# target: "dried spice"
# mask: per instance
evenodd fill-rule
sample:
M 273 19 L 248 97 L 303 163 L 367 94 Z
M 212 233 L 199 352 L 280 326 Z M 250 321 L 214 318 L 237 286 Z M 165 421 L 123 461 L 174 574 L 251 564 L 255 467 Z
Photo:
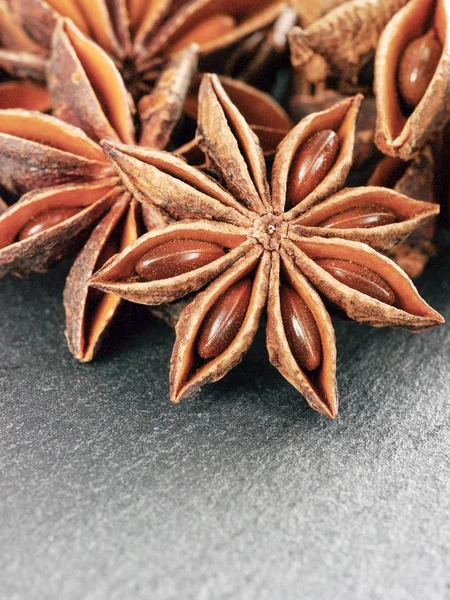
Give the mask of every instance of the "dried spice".
M 349 0 L 322 0 L 318 3 L 317 0 L 293 0 L 293 4 L 299 16 L 302 26 L 306 27 L 323 16 L 334 8 L 347 2 Z
M 21 108 L 44 111 L 48 110 L 50 106 L 49 96 L 44 86 L 44 75 L 45 61 L 38 47 L 15 22 L 5 0 L 0 0 L 0 109 L 9 108 Z
M 381 33 L 391 18 L 409 0 L 349 0 L 331 11 L 305 29 L 298 27 L 293 28 L 289 36 L 292 63 L 310 83 L 322 86 L 330 76 L 337 78 L 340 86 L 340 90 L 345 92 L 365 88 L 370 81 L 361 81 L 364 68 L 370 65 Z
M 62 119 L 20 110 L 0 111 L 0 184 L 18 193 L 30 192 L 0 217 L 0 275 L 10 272 L 25 275 L 31 271 L 44 271 L 74 248 L 84 244 L 69 274 L 64 295 L 67 324 L 66 333 L 70 349 L 79 360 L 91 359 L 108 324 L 118 309 L 119 298 L 88 290 L 87 282 L 91 273 L 113 254 L 137 239 L 140 229 L 141 209 L 120 182 L 98 143 L 102 139 L 132 143 L 136 141 L 133 103 L 113 62 L 96 44 L 84 36 L 69 22 L 60 21 L 55 29 L 52 55 L 49 60 L 49 85 L 54 113 Z M 145 126 L 141 126 L 141 141 L 163 149 L 182 110 L 183 102 L 196 66 L 196 49 L 190 47 L 174 55 L 156 85 L 150 98 L 153 102 L 152 109 L 147 111 Z M 164 224 L 166 219 L 156 210 L 147 206 L 144 217 L 148 227 Z
M 358 169 L 376 156 L 377 150 L 374 142 L 376 118 L 376 106 L 374 97 L 365 97 L 361 106 L 356 124 L 353 167 Z M 346 97 L 333 89 L 325 89 L 314 93 L 305 93 L 295 94 L 291 96 L 289 106 L 289 112 L 294 120 L 297 121 L 311 114 L 331 107 Z
M 202 56 L 209 56 L 227 49 L 226 56 L 229 60 L 234 56 L 233 76 L 243 69 L 248 76 L 260 69 L 275 50 L 279 32 L 271 42 L 267 29 L 276 22 L 286 7 L 282 0 L 254 0 L 250 3 L 243 0 L 227 1 L 226 6 L 217 0 L 195 0 L 191 2 L 176 0 L 158 0 L 152 1 L 134 0 L 130 2 L 102 0 L 87 1 L 71 0 L 10 0 L 13 12 L 29 35 L 43 48 L 50 48 L 53 29 L 59 16 L 70 18 L 83 33 L 89 36 L 112 57 L 136 100 L 149 91 L 160 74 L 165 61 L 174 53 L 196 41 Z M 244 60 L 245 45 L 250 43 L 251 64 Z M 285 37 L 292 24 L 288 19 L 289 23 L 279 25 Z M 220 55 L 221 66 L 225 65 L 224 57 Z
M 277 74 L 279 69 L 289 66 L 288 33 L 297 22 L 300 12 L 286 4 L 282 4 L 277 18 L 270 26 L 254 32 L 241 42 L 236 44 L 231 48 L 225 48 L 221 51 L 217 51 L 200 59 L 200 68 L 203 72 L 208 71 L 222 73 L 234 78 L 245 81 L 266 91 L 270 91 L 277 86 Z
M 219 379 L 241 360 L 254 338 L 263 310 L 267 308 L 267 345 L 271 362 L 305 397 L 314 409 L 333 418 L 337 411 L 335 339 L 330 317 L 321 299 L 322 295 L 356 321 L 419 331 L 443 322 L 442 317 L 425 303 L 401 268 L 376 250 L 387 250 L 439 211 L 437 206 L 408 198 L 392 190 L 375 187 L 340 190 L 351 167 L 355 120 L 362 97 L 350 98 L 321 113 L 305 118 L 283 140 L 275 157 L 270 193 L 262 151 L 254 134 L 227 95 L 216 76 L 205 76 L 201 86 L 198 134 L 202 146 L 220 176 L 224 186 L 170 154 L 106 142 L 104 146 L 129 191 L 142 203 L 151 202 L 181 222 L 147 233 L 119 255 L 110 259 L 90 281 L 96 288 L 136 302 L 153 305 L 173 301 L 193 291 L 203 290 L 184 308 L 177 326 L 177 338 L 171 362 L 171 399 L 176 402 L 195 393 L 202 385 Z M 315 181 L 313 192 L 292 180 L 294 173 Z M 310 152 L 304 157 L 304 144 L 310 144 Z M 308 162 L 308 169 L 301 169 L 300 160 Z M 321 168 L 325 158 L 329 169 Z
M 272 155 L 281 141 L 294 125 L 287 114 L 271 96 L 241 81 L 226 77 L 221 75 L 220 82 L 233 102 L 245 117 L 251 128 L 257 135 L 265 155 Z M 201 79 L 199 75 L 192 85 L 183 107 L 184 113 L 196 126 L 198 113 L 198 92 Z M 202 165 L 205 161 L 205 157 L 198 146 L 196 138 L 177 148 L 177 154 L 186 157 L 190 164 Z
M 450 69 L 450 0 L 412 0 L 392 18 L 381 36 L 375 63 L 375 91 L 377 102 L 377 120 L 376 143 L 383 153 L 407 160 L 427 143 L 433 136 L 441 131 L 450 117 L 450 80 L 448 76 Z
M 400 193 L 416 199 L 434 203 L 436 200 L 434 191 L 435 163 L 432 149 L 428 145 L 420 154 L 413 159 L 406 162 L 394 157 L 385 157 L 381 159 L 368 181 L 368 185 L 384 186 L 389 187 Z M 429 259 L 436 254 L 435 236 L 437 232 L 438 220 L 435 216 L 425 224 L 414 230 L 405 241 L 391 249 L 387 254 L 412 278 L 416 278 L 421 275 Z

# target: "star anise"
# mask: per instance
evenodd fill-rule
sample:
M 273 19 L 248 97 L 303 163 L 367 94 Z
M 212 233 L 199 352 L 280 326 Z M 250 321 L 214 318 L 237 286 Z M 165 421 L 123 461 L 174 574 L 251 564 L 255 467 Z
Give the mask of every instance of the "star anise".
M 120 182 L 98 143 L 102 138 L 130 143 L 137 141 L 133 117 L 133 103 L 113 62 L 96 44 L 85 37 L 72 24 L 61 21 L 55 29 L 53 54 L 49 61 L 49 84 L 54 112 L 65 120 L 25 110 L 0 110 L 0 184 L 17 193 L 28 192 L 0 217 L 0 275 L 10 272 L 25 275 L 32 271 L 44 271 L 71 251 L 86 242 L 74 264 L 68 278 L 64 296 L 67 320 L 67 337 L 70 349 L 80 361 L 91 359 L 107 326 L 118 309 L 119 299 L 113 296 L 89 292 L 87 286 L 88 277 L 109 257 L 137 238 L 140 231 L 140 207 Z M 196 49 L 188 48 L 174 55 L 158 81 L 152 94 L 153 110 L 146 122 L 146 142 L 154 147 L 164 148 L 182 109 L 184 99 L 196 66 Z M 147 207 L 144 216 L 148 228 L 164 224 L 165 220 L 158 210 Z
M 79 29 L 95 41 L 112 57 L 123 76 L 128 88 L 136 99 L 148 92 L 161 71 L 162 66 L 169 56 L 195 42 L 199 44 L 201 56 L 217 55 L 216 63 L 234 76 L 238 73 L 247 78 L 262 70 L 263 66 L 278 49 L 279 38 L 284 36 L 285 45 L 287 33 L 295 21 L 295 12 L 288 8 L 282 0 L 254 0 L 250 3 L 243 0 L 221 3 L 216 0 L 134 0 L 128 1 L 116 0 L 9 0 L 14 14 L 28 34 L 44 48 L 50 48 L 52 33 L 56 20 L 61 16 L 71 18 Z M 268 29 L 275 24 L 280 17 L 282 34 L 275 29 L 270 37 Z
M 351 164 L 355 121 L 362 97 L 350 98 L 325 111 L 305 118 L 284 138 L 275 157 L 270 193 L 262 151 L 254 134 L 227 95 L 216 76 L 207 75 L 200 88 L 199 135 L 204 150 L 222 178 L 225 187 L 174 156 L 162 152 L 108 143 L 103 144 L 129 190 L 143 203 L 152 202 L 181 222 L 147 233 L 119 255 L 110 259 L 90 281 L 97 288 L 146 305 L 169 302 L 204 288 L 184 309 L 177 326 L 177 338 L 171 362 L 171 398 L 175 403 L 197 391 L 202 385 L 219 379 L 240 361 L 252 342 L 265 306 L 267 310 L 267 344 L 270 360 L 316 410 L 333 418 L 337 411 L 335 338 L 331 320 L 321 295 L 356 321 L 421 331 L 443 321 L 442 317 L 424 302 L 405 273 L 390 260 L 376 251 L 389 248 L 437 212 L 439 207 L 408 198 L 391 190 L 373 187 L 337 190 L 343 185 Z
M 14 21 L 5 0 L 0 0 L 0 109 L 9 108 L 22 108 L 45 111 L 49 109 L 50 103 L 48 94 L 44 86 L 44 71 L 45 61 L 38 47 Z
M 386 27 L 380 39 L 375 62 L 375 91 L 377 103 L 377 117 L 376 142 L 382 153 L 408 160 L 436 135 L 440 133 L 450 118 L 450 2 L 446 0 L 438 0 L 434 2 L 425 2 L 421 0 L 412 0 L 394 16 Z

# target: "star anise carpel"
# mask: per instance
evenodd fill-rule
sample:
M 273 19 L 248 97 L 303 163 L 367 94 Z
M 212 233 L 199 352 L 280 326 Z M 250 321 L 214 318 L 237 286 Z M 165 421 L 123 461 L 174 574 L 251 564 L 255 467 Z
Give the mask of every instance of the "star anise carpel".
M 355 123 L 362 97 L 349 98 L 324 111 L 304 118 L 282 141 L 275 156 L 270 190 L 263 153 L 257 139 L 214 75 L 206 75 L 200 84 L 198 132 L 202 147 L 218 175 L 220 183 L 168 153 L 109 142 L 102 143 L 125 185 L 137 200 L 145 204 L 150 202 L 180 222 L 150 231 L 109 261 L 90 279 L 93 287 L 139 303 L 152 305 L 175 300 L 191 292 L 200 291 L 181 313 L 171 364 L 171 398 L 175 403 L 197 391 L 202 385 L 219 379 L 241 360 L 253 340 L 264 310 L 267 314 L 267 346 L 271 362 L 301 392 L 314 409 L 333 418 L 337 412 L 335 337 L 330 317 L 321 297 L 325 298 L 356 321 L 419 331 L 443 322 L 443 318 L 423 301 L 407 276 L 396 264 L 378 252 L 389 248 L 439 211 L 437 206 L 410 199 L 394 191 L 377 187 L 341 189 L 352 163 Z
M 393 16 L 380 37 L 375 64 L 375 81 L 374 88 L 377 104 L 377 112 L 376 143 L 383 153 L 406 160 L 410 159 L 441 131 L 450 118 L 450 79 L 448 75 L 450 68 L 450 0 L 412 0 Z

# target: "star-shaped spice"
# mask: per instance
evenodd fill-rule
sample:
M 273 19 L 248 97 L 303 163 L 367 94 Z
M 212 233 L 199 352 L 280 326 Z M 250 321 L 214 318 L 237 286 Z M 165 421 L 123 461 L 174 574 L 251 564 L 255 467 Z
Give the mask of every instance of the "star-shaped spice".
M 120 182 L 98 143 L 103 138 L 119 142 L 135 143 L 139 139 L 134 124 L 134 105 L 114 64 L 102 49 L 80 33 L 72 24 L 60 21 L 54 33 L 53 54 L 49 61 L 49 84 L 54 112 L 66 121 L 31 111 L 17 110 L 0 110 L 0 184 L 18 194 L 28 192 L 0 217 L 0 275 L 10 272 L 25 275 L 32 271 L 44 271 L 74 249 L 83 246 L 69 274 L 64 295 L 67 323 L 66 333 L 70 349 L 79 360 L 89 360 L 93 357 L 105 329 L 118 310 L 119 298 L 87 290 L 87 281 L 94 270 L 102 265 L 105 260 L 137 239 L 142 229 L 140 207 Z M 146 142 L 157 148 L 164 148 L 181 112 L 185 96 L 196 67 L 196 48 L 189 47 L 173 56 L 153 90 L 154 108 L 146 123 Z M 158 210 L 148 206 L 143 217 L 148 228 L 164 224 L 165 220 Z
M 342 101 L 330 109 L 305 118 L 283 140 L 275 157 L 270 192 L 262 150 L 247 123 L 228 97 L 216 76 L 205 76 L 200 89 L 199 134 L 201 144 L 225 186 L 167 153 L 105 143 L 105 148 L 129 190 L 143 203 L 151 202 L 182 222 L 149 232 L 116 257 L 112 257 L 90 281 L 97 288 L 140 303 L 155 304 L 172 301 L 202 289 L 184 309 L 177 324 L 177 338 L 171 362 L 171 398 L 175 403 L 197 391 L 202 385 L 219 379 L 241 360 L 252 342 L 264 309 L 267 309 L 267 346 L 271 362 L 301 392 L 314 409 L 333 418 L 337 412 L 335 336 L 322 296 L 356 321 L 420 331 L 442 322 L 442 317 L 422 300 L 410 280 L 398 266 L 380 253 L 405 237 L 410 231 L 438 212 L 438 206 L 410 199 L 394 191 L 376 187 L 345 189 L 339 192 L 351 167 L 355 121 L 361 100 L 359 96 Z

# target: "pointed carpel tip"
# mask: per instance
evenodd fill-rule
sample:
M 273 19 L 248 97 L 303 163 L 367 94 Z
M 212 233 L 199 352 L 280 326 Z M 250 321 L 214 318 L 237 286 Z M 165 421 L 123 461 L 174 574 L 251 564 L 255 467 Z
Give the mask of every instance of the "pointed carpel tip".
M 333 404 L 334 405 L 330 406 L 326 405 L 325 407 L 326 409 L 323 414 L 329 418 L 333 420 L 337 417 L 338 411 L 338 410 L 337 406 Z
M 438 325 L 442 325 L 446 322 L 444 317 L 439 313 L 435 313 L 437 314 L 437 323 Z
M 185 49 L 180 52 L 180 54 L 183 53 L 183 52 L 188 54 L 193 53 L 198 54 L 200 49 L 200 45 L 196 42 L 192 42 L 192 43 L 188 45 Z
M 89 277 L 88 282 L 88 286 L 94 288 L 99 289 L 100 284 L 100 280 L 98 276 L 99 272 L 97 272 L 95 273 Z
M 114 161 L 115 160 L 113 159 L 119 155 L 119 151 L 117 147 L 111 141 L 104 139 L 99 142 L 99 143 L 104 153 L 110 160 Z
M 54 49 L 61 41 L 62 35 L 66 35 L 65 30 L 65 23 L 66 19 L 61 16 L 57 16 L 55 25 L 53 29 L 53 32 L 51 36 L 51 44 Z
M 177 405 L 181 402 L 182 398 L 182 396 L 179 391 L 179 390 L 175 391 L 171 391 L 170 396 L 170 400 L 172 404 Z
M 112 143 L 109 140 L 105 139 L 101 139 L 99 143 L 102 148 L 105 152 L 107 152 L 111 151 L 114 147 Z

